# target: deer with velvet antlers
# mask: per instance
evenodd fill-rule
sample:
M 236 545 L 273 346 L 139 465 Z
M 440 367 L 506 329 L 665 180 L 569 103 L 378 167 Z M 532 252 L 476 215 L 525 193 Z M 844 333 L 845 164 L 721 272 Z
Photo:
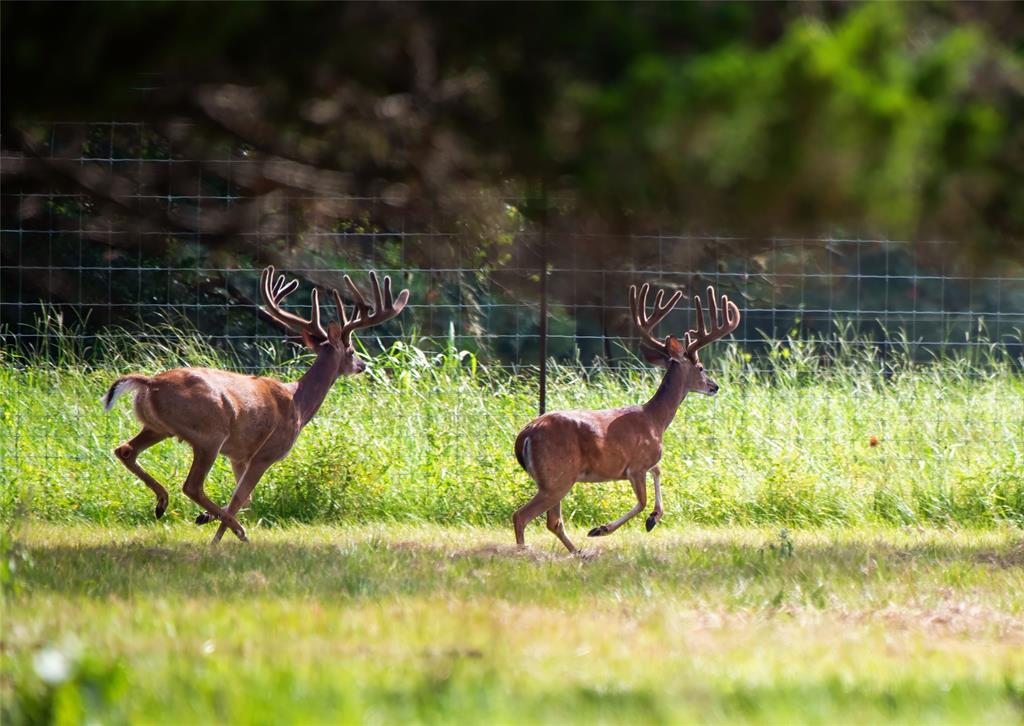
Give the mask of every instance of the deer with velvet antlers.
M 313 418 L 338 377 L 362 372 L 366 366 L 354 351 L 352 336 L 355 331 L 383 323 L 398 315 L 408 302 L 408 289 L 393 298 L 390 277 L 385 277 L 381 286 L 375 273 L 370 273 L 374 303 L 369 304 L 349 276 L 343 277 L 355 304 L 351 318 L 347 315 L 345 303 L 337 290 L 332 290 L 339 320 L 331 320 L 325 329 L 321 323 L 318 290 L 313 289 L 310 320 L 281 309 L 282 301 L 298 287 L 298 280 L 286 282 L 283 275 L 274 280 L 274 267 L 268 266 L 261 275 L 261 291 L 267 315 L 285 330 L 301 336 L 306 346 L 317 354 L 312 365 L 298 381 L 286 383 L 271 378 L 245 375 L 216 369 L 178 368 L 154 376 L 130 375 L 116 379 L 102 399 L 108 412 L 120 394 L 135 391 L 134 412 L 143 426 L 140 433 L 114 450 L 117 459 L 156 494 L 156 515 L 160 519 L 168 504 L 168 491 L 135 462 L 140 452 L 173 435 L 191 446 L 195 456 L 183 486 L 184 493 L 204 510 L 196 520 L 199 525 L 218 519 L 221 524 L 212 541 L 218 542 L 229 527 L 241 541 L 247 541 L 246 533 L 236 515 L 250 501 L 252 491 L 266 470 L 289 453 L 303 427 Z M 226 510 L 212 501 L 204 492 L 204 482 L 219 453 L 229 458 L 237 484 Z
M 683 342 L 669 334 L 663 341 L 654 337 L 651 330 L 670 313 L 683 294 L 678 290 L 664 303 L 664 291 L 657 291 L 653 312 L 648 315 L 647 298 L 651 286 L 645 283 L 640 289 L 630 286 L 629 299 L 632 317 L 643 338 L 641 349 L 647 361 L 667 369 L 657 392 L 645 405 L 594 411 L 584 410 L 549 412 L 532 421 L 517 436 L 514 452 L 521 466 L 537 484 L 537 495 L 512 515 L 517 545 L 525 546 L 524 531 L 527 524 L 542 513 L 547 514 L 547 527 L 573 554 L 578 551 L 565 532 L 560 503 L 576 482 L 630 481 L 638 503 L 618 520 L 590 529 L 589 537 L 609 535 L 645 509 L 647 500 L 647 473 L 652 473 L 655 492 L 654 508 L 645 523 L 648 532 L 663 518 L 659 464 L 662 454 L 662 438 L 684 398 L 690 391 L 712 396 L 720 390 L 708 376 L 697 353 L 702 347 L 733 332 L 740 322 L 739 309 L 724 295 L 718 305 L 713 287 L 708 286 L 711 326 L 706 326 L 700 296 L 694 296 L 696 328 L 685 333 Z

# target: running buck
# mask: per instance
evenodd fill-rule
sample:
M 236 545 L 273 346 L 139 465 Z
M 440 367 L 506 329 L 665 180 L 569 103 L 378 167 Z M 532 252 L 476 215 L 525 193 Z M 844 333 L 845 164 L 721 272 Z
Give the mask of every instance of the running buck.
M 713 396 L 720 388 L 707 375 L 697 353 L 702 347 L 733 332 L 741 321 L 738 307 L 723 294 L 719 308 L 713 287 L 708 287 L 711 321 L 710 328 L 706 326 L 700 296 L 694 296 L 697 329 L 686 332 L 683 343 L 669 334 L 663 342 L 652 335 L 653 328 L 673 309 L 683 293 L 677 290 L 666 303 L 661 289 L 656 296 L 652 315 L 647 313 L 647 298 L 650 286 L 644 283 L 639 291 L 632 285 L 628 293 L 632 316 L 643 337 L 642 351 L 649 363 L 668 368 L 655 395 L 645 405 L 594 411 L 580 410 L 545 413 L 526 426 L 517 436 L 514 452 L 520 464 L 537 484 L 537 495 L 512 515 L 517 545 L 525 546 L 524 531 L 527 524 L 546 511 L 548 528 L 573 553 L 578 551 L 564 531 L 560 503 L 576 482 L 631 481 L 638 503 L 618 520 L 590 529 L 589 536 L 596 537 L 610 534 L 645 509 L 647 498 L 647 472 L 652 472 L 655 490 L 655 507 L 645 523 L 648 532 L 663 518 L 659 463 L 662 453 L 662 438 L 688 391 Z
M 135 462 L 140 452 L 173 435 L 191 446 L 195 455 L 183 487 L 184 493 L 204 509 L 195 522 L 202 525 L 217 518 L 222 523 L 212 541 L 218 542 L 229 527 L 241 541 L 247 541 L 246 531 L 237 519 L 237 512 L 250 501 L 252 491 L 266 470 L 275 462 L 287 456 L 303 427 L 314 417 L 334 382 L 342 375 L 362 373 L 366 366 L 353 351 L 352 334 L 357 330 L 380 324 L 398 315 L 408 302 L 409 292 L 403 289 L 396 301 L 392 295 L 390 278 L 385 275 L 382 287 L 375 273 L 369 273 L 374 297 L 371 307 L 347 274 L 344 279 L 354 301 L 354 313 L 350 319 L 338 290 L 332 290 L 339 320 L 321 325 L 318 290 L 313 289 L 310 321 L 282 309 L 282 301 L 298 287 L 297 279 L 286 283 L 283 275 L 274 280 L 274 267 L 268 266 L 261 274 L 261 292 L 268 316 L 286 330 L 299 335 L 317 357 L 310 368 L 297 382 L 285 383 L 274 379 L 203 368 L 177 368 L 155 376 L 129 375 L 116 379 L 102 399 L 108 412 L 122 392 L 135 391 L 134 413 L 144 427 L 140 433 L 114 450 L 115 456 L 157 496 L 156 517 L 161 518 L 168 504 L 168 491 Z M 219 453 L 231 461 L 236 487 L 226 510 L 211 501 L 204 491 L 204 481 Z

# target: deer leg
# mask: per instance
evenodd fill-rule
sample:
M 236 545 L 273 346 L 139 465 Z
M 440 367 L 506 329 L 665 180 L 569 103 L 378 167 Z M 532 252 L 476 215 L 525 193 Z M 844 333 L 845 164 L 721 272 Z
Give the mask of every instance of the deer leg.
M 514 513 L 512 518 L 514 527 L 517 545 L 525 547 L 525 528 L 534 518 L 553 507 L 561 498 L 546 491 L 538 491 L 529 502 Z
M 194 459 L 188 475 L 182 487 L 185 494 L 200 506 L 228 525 L 240 540 L 247 541 L 245 530 L 235 517 L 209 499 L 204 490 L 203 485 L 219 451 L 219 445 L 214 448 L 201 448 L 194 446 Z
M 593 537 L 604 536 L 612 533 L 643 510 L 646 505 L 647 494 L 646 487 L 646 472 L 643 472 L 638 475 L 631 475 L 629 480 L 633 487 L 637 498 L 637 504 L 623 516 L 613 522 L 593 528 L 587 535 Z
M 151 429 L 143 428 L 144 429 L 132 439 L 118 446 L 113 453 L 122 464 L 153 491 L 157 499 L 155 514 L 157 519 L 161 518 L 165 511 L 169 501 L 169 496 L 166 489 L 135 462 L 140 452 L 169 437 Z
M 652 530 L 662 518 L 663 514 L 662 501 L 660 482 L 660 468 L 656 466 L 651 469 L 655 490 L 655 503 L 653 511 L 646 520 L 646 529 L 648 532 Z
M 563 521 L 561 515 L 561 502 L 559 501 L 556 505 L 547 511 L 547 528 L 558 537 L 561 542 L 566 546 L 570 553 L 578 553 L 577 549 L 565 533 Z
M 252 491 L 262 476 L 273 462 L 267 462 L 251 460 L 245 468 L 243 474 L 237 481 L 236 487 L 227 510 L 232 516 L 236 516 L 239 510 L 250 502 Z M 228 524 L 222 521 L 211 543 L 218 543 L 226 531 Z
M 236 492 L 250 462 L 232 459 L 231 464 L 236 484 Z M 196 517 L 195 524 L 200 525 L 204 525 L 217 519 L 214 515 L 207 511 L 203 511 Z

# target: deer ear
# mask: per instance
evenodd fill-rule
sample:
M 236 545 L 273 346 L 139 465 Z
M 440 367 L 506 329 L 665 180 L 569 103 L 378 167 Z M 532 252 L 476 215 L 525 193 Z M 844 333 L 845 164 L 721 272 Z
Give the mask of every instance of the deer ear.
M 328 340 L 333 347 L 341 349 L 342 345 L 342 327 L 337 321 L 333 320 L 329 322 L 327 330 L 328 336 Z
M 307 348 L 311 350 L 316 350 L 316 345 L 314 340 L 308 331 L 302 329 L 301 336 Z
M 644 344 L 641 344 L 640 349 L 645 360 L 650 364 L 661 367 L 667 367 L 668 363 L 663 352 L 650 347 Z
M 666 340 L 666 343 L 670 357 L 677 359 L 681 359 L 685 350 L 681 342 L 676 337 L 669 335 Z

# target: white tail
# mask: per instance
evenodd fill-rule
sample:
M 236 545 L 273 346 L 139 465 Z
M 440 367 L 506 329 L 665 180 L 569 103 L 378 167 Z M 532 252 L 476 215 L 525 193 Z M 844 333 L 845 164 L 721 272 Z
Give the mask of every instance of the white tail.
M 126 392 L 139 389 L 145 386 L 149 379 L 139 376 L 125 376 L 115 381 L 101 399 L 105 411 L 109 412 L 118 398 Z

